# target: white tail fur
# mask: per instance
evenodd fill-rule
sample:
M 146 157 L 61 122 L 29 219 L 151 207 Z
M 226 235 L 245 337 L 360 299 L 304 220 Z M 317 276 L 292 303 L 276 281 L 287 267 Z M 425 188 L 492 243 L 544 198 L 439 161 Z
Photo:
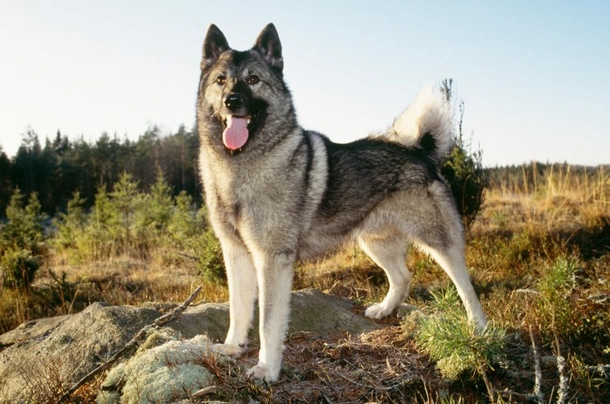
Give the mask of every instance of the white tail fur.
M 409 147 L 420 147 L 430 153 L 430 157 L 438 163 L 442 162 L 453 146 L 453 128 L 450 107 L 444 95 L 439 89 L 431 87 L 421 92 L 417 99 L 396 118 L 391 128 L 385 133 L 374 136 L 377 137 L 385 137 L 393 141 L 397 141 Z

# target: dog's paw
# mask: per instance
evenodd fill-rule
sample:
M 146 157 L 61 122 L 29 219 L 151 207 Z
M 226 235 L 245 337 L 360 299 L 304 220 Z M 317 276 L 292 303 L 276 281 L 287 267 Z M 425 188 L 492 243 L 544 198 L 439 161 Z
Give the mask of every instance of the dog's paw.
M 275 371 L 264 365 L 258 364 L 257 365 L 248 370 L 246 374 L 247 378 L 258 379 L 263 380 L 269 383 L 275 383 L 279 378 L 279 369 Z
M 364 311 L 365 316 L 372 319 L 381 319 L 386 317 L 392 313 L 393 309 L 388 307 L 382 303 L 372 305 Z
M 214 344 L 211 349 L 214 352 L 218 353 L 222 355 L 233 357 L 237 357 L 241 355 L 245 349 L 245 348 L 239 345 L 223 344 Z

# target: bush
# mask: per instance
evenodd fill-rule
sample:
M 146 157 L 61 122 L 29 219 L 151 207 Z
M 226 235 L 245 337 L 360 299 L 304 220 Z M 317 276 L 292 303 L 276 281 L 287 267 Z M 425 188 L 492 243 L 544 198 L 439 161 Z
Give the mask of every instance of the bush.
M 545 330 L 549 330 L 558 335 L 567 337 L 575 333 L 578 328 L 582 326 L 584 320 L 575 308 L 571 295 L 576 286 L 576 274 L 578 266 L 578 261 L 572 258 L 559 257 L 550 265 L 542 275 L 537 287 L 541 298 L 539 300 L 540 314 L 538 318 L 541 329 Z
M 454 132 L 454 146 L 440 171 L 447 181 L 455 199 L 458 211 L 462 217 L 463 223 L 467 230 L 474 222 L 480 210 L 484 200 L 484 191 L 489 185 L 489 177 L 482 164 L 482 153 L 481 149 L 473 151 L 470 144 L 465 143 L 462 129 L 464 110 L 464 102 L 459 102 L 459 111 L 460 115 L 457 128 Z M 452 101 L 453 92 L 452 87 L 452 79 L 442 81 L 441 88 L 448 101 Z
M 213 231 L 209 226 L 203 235 L 197 236 L 194 240 L 198 262 L 197 267 L 200 273 L 206 281 L 225 284 L 226 282 L 226 273 L 220 244 Z
M 449 379 L 455 379 L 465 371 L 475 371 L 482 376 L 492 402 L 494 401 L 494 390 L 487 376 L 487 372 L 493 363 L 502 357 L 506 331 L 490 324 L 484 329 L 478 328 L 476 324 L 468 321 L 466 314 L 462 307 L 456 290 L 452 287 L 444 291 L 433 293 L 435 313 L 421 320 L 419 329 L 416 335 L 416 343 L 429 354 L 431 358 L 437 360 L 437 366 L 443 376 Z
M 56 229 L 54 243 L 57 248 L 70 250 L 78 248 L 78 240 L 82 237 L 84 229 L 87 223 L 87 217 L 83 207 L 86 201 L 85 199 L 81 198 L 80 194 L 77 190 L 73 195 L 72 199 L 68 202 L 67 211 L 64 213 L 59 213 L 57 218 L 52 221 Z
M 2 269 L 2 283 L 4 287 L 15 289 L 28 289 L 34 278 L 35 274 L 41 266 L 41 262 L 39 258 L 32 255 L 31 251 L 23 249 L 9 249 L 5 250 L 0 259 L 0 266 Z
M 40 268 L 43 255 L 46 250 L 44 242 L 43 221 L 45 217 L 41 212 L 41 206 L 38 200 L 36 193 L 32 193 L 25 208 L 23 202 L 24 196 L 17 187 L 12 195 L 9 205 L 6 210 L 7 223 L 0 230 L 0 269 L 2 273 L 2 283 L 5 287 L 28 289 L 35 276 L 36 271 Z
M 84 202 L 77 191 L 69 203 L 66 213 L 61 213 L 54 223 L 57 228 L 56 247 L 68 253 L 70 259 L 78 262 L 85 260 L 95 261 L 127 254 L 140 258 L 145 258 L 152 249 L 163 247 L 168 250 L 170 255 L 180 255 L 179 251 L 187 250 L 196 263 L 197 269 L 206 281 L 217 283 L 226 283 L 226 278 L 221 249 L 219 243 L 208 224 L 205 207 L 198 211 L 194 206 L 193 199 L 183 191 L 173 199 L 171 189 L 164 180 L 162 172 L 159 170 L 156 183 L 152 186 L 149 195 L 137 191 L 137 183 L 133 181 L 130 175 L 124 173 L 116 183 L 112 192 L 108 193 L 103 185 L 99 187 L 91 212 L 87 215 L 83 209 Z

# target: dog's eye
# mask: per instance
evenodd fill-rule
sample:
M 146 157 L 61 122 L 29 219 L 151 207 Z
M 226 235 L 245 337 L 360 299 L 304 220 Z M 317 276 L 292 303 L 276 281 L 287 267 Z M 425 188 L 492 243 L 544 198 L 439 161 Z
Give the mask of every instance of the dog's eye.
M 216 83 L 220 85 L 224 85 L 226 81 L 226 77 L 221 75 L 222 76 L 220 76 L 216 79 Z
M 251 75 L 247 78 L 247 82 L 249 85 L 253 85 L 258 83 L 259 81 L 259 77 L 255 75 Z

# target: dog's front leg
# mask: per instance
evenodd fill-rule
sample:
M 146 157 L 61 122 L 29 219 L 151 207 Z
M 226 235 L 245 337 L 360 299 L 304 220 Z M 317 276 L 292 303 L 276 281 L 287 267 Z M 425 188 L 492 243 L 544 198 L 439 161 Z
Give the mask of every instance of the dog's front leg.
M 229 289 L 230 319 L 230 326 L 224 344 L 216 344 L 211 348 L 215 351 L 228 356 L 239 356 L 243 351 L 247 342 L 248 333 L 252 323 L 256 296 L 256 273 L 251 256 L 246 248 L 240 241 L 226 237 L 221 239 L 222 248 L 226 269 Z
M 258 364 L 246 373 L 250 377 L 266 380 L 268 382 L 274 382 L 278 380 L 282 361 L 283 343 L 288 326 L 293 274 L 293 267 L 296 255 L 293 251 L 280 253 L 262 254 L 255 258 L 259 288 L 259 302 L 260 318 L 259 322 L 260 344 L 259 359 Z

